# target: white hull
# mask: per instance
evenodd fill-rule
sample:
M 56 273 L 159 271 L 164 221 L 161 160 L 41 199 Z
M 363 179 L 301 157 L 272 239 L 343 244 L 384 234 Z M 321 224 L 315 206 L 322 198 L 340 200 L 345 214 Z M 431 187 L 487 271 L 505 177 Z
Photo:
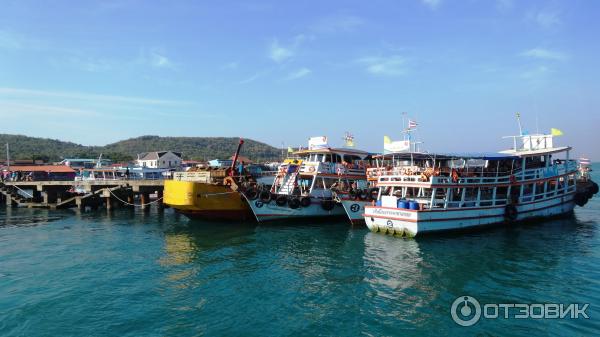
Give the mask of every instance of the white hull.
M 418 211 L 403 209 L 373 206 L 367 206 L 364 216 L 367 227 L 372 231 L 413 237 L 420 233 L 465 229 L 501 223 L 505 221 L 505 206 L 485 207 L 462 209 L 453 209 L 426 211 Z M 575 206 L 573 193 L 567 195 L 516 205 L 517 215 L 515 221 L 520 221 L 532 218 L 549 217 L 571 212 Z
M 248 200 L 250 207 L 258 222 L 262 222 L 280 220 L 300 218 L 330 217 L 341 216 L 345 215 L 343 208 L 340 204 L 335 203 L 333 209 L 329 211 L 324 209 L 321 205 L 320 199 L 314 198 L 308 207 L 303 207 L 301 206 L 295 209 L 291 208 L 287 205 L 279 206 L 273 201 L 266 203 L 261 202 L 259 199 L 253 200 Z
M 363 215 L 365 212 L 365 206 L 369 206 L 373 203 L 370 201 L 361 200 L 341 199 L 341 203 L 350 221 L 354 224 L 364 224 L 365 222 Z

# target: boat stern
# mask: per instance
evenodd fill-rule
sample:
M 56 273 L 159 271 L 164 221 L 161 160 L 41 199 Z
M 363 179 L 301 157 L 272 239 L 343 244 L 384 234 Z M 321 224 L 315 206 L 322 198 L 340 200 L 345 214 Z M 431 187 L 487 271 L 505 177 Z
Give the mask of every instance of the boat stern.
M 386 234 L 410 237 L 416 236 L 418 232 L 419 210 L 411 210 L 377 206 L 365 206 L 365 210 L 363 216 L 367 227 L 373 232 L 380 232 Z

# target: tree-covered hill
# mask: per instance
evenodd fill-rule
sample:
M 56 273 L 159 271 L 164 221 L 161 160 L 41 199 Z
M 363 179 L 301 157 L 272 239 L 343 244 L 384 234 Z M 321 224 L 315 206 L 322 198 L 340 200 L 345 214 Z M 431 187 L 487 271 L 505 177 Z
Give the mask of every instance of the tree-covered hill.
M 42 159 L 50 161 L 57 161 L 63 158 L 83 157 L 88 158 L 96 158 L 102 153 L 104 158 L 108 158 L 117 161 L 125 161 L 135 159 L 137 154 L 144 152 L 168 150 L 182 152 L 184 159 L 207 160 L 218 158 L 228 158 L 233 154 L 240 139 L 232 137 L 172 137 L 144 136 L 133 138 L 102 146 L 88 146 L 52 139 L 31 137 L 19 135 L 0 134 L 0 143 L 4 149 L 4 144 L 8 143 L 10 147 L 10 153 L 11 159 Z M 242 149 L 241 154 L 255 161 L 262 161 L 278 159 L 280 155 L 280 150 L 267 144 L 245 138 L 245 143 Z M 0 156 L 4 160 L 5 154 Z

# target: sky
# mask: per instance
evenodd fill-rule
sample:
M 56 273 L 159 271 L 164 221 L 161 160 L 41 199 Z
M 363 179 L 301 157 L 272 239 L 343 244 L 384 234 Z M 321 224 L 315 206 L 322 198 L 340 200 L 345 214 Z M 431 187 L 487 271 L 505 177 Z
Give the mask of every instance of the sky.
M 306 146 L 308 137 L 327 135 L 332 145 L 341 145 L 345 131 L 354 134 L 357 148 L 382 152 L 384 135 L 401 140 L 404 113 L 419 124 L 417 134 L 427 151 L 496 151 L 510 147 L 511 143 L 501 137 L 518 134 L 515 112 L 520 112 L 524 128 L 531 133 L 557 128 L 565 133 L 554 143 L 573 146 L 576 154 L 600 160 L 600 26 L 598 1 L 435 0 L 227 1 L 145 1 L 141 0 L 59 1 L 0 0 L 0 132 L 65 140 L 88 145 L 102 145 L 142 135 L 179 136 L 242 136 L 277 146 Z

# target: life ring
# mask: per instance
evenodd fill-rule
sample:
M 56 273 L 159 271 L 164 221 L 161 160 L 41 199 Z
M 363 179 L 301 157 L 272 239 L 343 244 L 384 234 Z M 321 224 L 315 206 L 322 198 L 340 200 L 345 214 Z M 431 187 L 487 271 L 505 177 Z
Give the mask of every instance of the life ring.
M 597 183 L 593 182 L 592 186 L 590 190 L 591 190 L 592 194 L 597 194 L 599 191 L 599 187 Z
M 307 207 L 311 205 L 311 198 L 307 196 L 305 196 L 300 199 L 300 205 L 303 207 Z
M 334 208 L 335 204 L 334 204 L 333 200 L 326 199 L 321 201 L 321 206 L 324 210 L 329 211 L 330 211 Z
M 506 220 L 510 221 L 508 222 L 513 222 L 517 219 L 518 215 L 518 211 L 515 205 L 511 204 L 510 204 L 505 207 L 505 209 L 504 216 Z
M 314 173 L 315 171 L 315 167 L 314 166 L 310 166 L 308 169 L 309 172 Z
M 272 197 L 270 192 L 265 190 L 265 191 L 260 192 L 259 197 L 260 201 L 264 203 L 264 204 L 268 204 L 272 199 Z
M 358 198 L 361 200 L 366 200 L 369 196 L 368 192 L 366 191 L 368 190 L 360 190 L 358 194 Z
M 256 188 L 250 188 L 245 192 L 245 196 L 250 200 L 255 200 L 258 196 L 258 190 L 257 192 Z
M 368 197 L 369 196 L 371 200 L 377 200 L 379 193 L 379 189 L 377 188 L 371 188 L 368 193 Z
M 582 207 L 587 203 L 588 199 L 587 195 L 583 193 L 577 193 L 574 198 L 575 204 L 581 207 Z
M 294 197 L 288 200 L 288 206 L 293 209 L 296 209 L 300 207 L 300 200 L 298 198 Z
M 278 206 L 284 206 L 287 202 L 287 197 L 284 195 L 278 195 L 278 196 L 275 201 Z

